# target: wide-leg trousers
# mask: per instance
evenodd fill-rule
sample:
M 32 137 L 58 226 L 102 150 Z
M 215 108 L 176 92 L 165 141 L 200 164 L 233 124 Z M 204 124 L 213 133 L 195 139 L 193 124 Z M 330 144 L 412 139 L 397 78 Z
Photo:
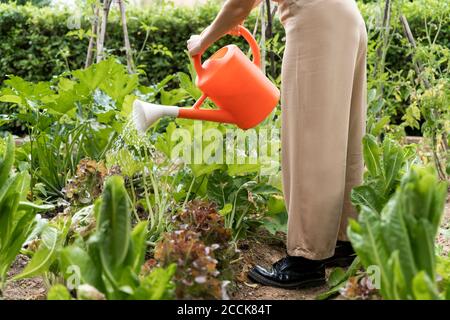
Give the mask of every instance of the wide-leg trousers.
M 349 218 L 357 215 L 350 201 L 350 193 L 352 188 L 362 183 L 363 171 L 362 138 L 365 131 L 366 97 L 366 63 L 367 35 L 364 21 L 354 0 L 279 0 L 281 19 L 286 31 L 286 42 L 282 70 L 282 168 L 284 196 L 289 215 L 288 224 L 287 250 L 289 255 L 300 256 L 316 260 L 328 258 L 333 255 L 337 240 L 347 240 L 346 231 Z

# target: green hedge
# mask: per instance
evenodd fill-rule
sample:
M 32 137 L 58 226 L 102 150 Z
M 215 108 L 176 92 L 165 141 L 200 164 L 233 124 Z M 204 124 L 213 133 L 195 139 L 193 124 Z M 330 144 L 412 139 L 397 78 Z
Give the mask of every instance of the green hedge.
M 29 80 L 49 80 L 52 76 L 71 69 L 77 69 L 84 65 L 88 39 L 66 35 L 70 30 L 67 25 L 70 13 L 57 11 L 48 7 L 40 8 L 7 4 L 0 4 L 0 87 L 6 76 L 14 74 Z M 161 14 L 154 9 L 130 9 L 128 13 L 128 22 L 131 44 L 136 53 L 141 49 L 146 33 L 142 26 L 144 24 L 155 27 L 151 32 L 146 46 L 137 63 L 146 74 L 149 84 L 160 80 L 170 73 L 186 69 L 188 59 L 185 53 L 186 41 L 191 34 L 198 33 L 215 17 L 218 7 L 213 5 L 207 5 L 196 9 L 168 8 Z M 436 12 L 450 16 L 450 6 L 439 5 L 439 9 L 433 8 L 440 2 L 436 0 L 417 0 L 412 3 L 406 3 L 404 10 L 415 36 L 421 38 L 425 36 L 425 21 L 431 21 Z M 110 53 L 123 57 L 123 42 L 120 23 L 116 12 L 111 13 L 106 46 Z M 405 46 L 401 45 L 400 35 L 394 41 L 394 49 L 389 52 L 387 59 L 387 67 L 404 69 L 409 60 Z M 359 4 L 366 20 L 381 12 L 374 3 L 367 4 Z M 443 26 L 437 43 L 450 46 L 450 25 L 448 21 Z M 283 34 L 283 27 L 276 21 L 274 28 L 277 33 Z M 81 28 L 89 30 L 89 22 L 84 20 Z M 277 69 L 279 70 L 281 57 L 277 57 Z M 255 18 L 250 18 L 248 25 L 252 25 Z M 396 22 L 396 27 L 399 31 L 400 27 Z M 442 13 L 442 8 L 448 11 Z

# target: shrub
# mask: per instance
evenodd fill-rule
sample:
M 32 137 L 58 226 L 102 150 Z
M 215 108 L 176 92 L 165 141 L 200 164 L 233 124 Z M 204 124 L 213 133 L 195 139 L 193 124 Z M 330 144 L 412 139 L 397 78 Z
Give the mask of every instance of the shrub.
M 83 67 L 87 49 L 88 40 L 85 36 L 80 41 L 78 32 L 71 32 L 72 36 L 66 36 L 71 31 L 67 23 L 71 13 L 64 11 L 58 11 L 47 7 L 41 8 L 30 6 L 18 6 L 14 4 L 0 4 L 0 71 L 0 84 L 6 79 L 6 75 L 15 75 L 34 81 L 48 80 L 52 75 L 60 74 L 65 71 Z M 149 35 L 144 49 L 136 62 L 147 75 L 147 82 L 152 83 L 162 80 L 166 75 L 185 70 L 189 58 L 185 55 L 186 41 L 191 34 L 198 33 L 212 21 L 218 9 L 217 5 L 212 4 L 191 9 L 166 7 L 163 14 L 154 8 L 144 9 L 128 9 L 128 24 L 131 45 L 136 54 L 143 47 L 147 29 Z M 429 1 L 417 0 L 411 3 L 405 3 L 403 11 L 407 17 L 414 35 L 418 38 L 426 38 L 426 27 L 430 28 L 436 22 L 430 12 L 439 12 L 444 16 L 450 16 L 450 6 L 443 6 L 437 1 Z M 387 57 L 387 67 L 395 70 L 410 69 L 407 47 L 401 44 L 401 27 L 397 19 L 393 23 L 393 27 L 400 35 L 395 38 Z M 106 44 L 109 53 L 124 57 L 122 30 L 117 12 L 113 11 L 110 16 Z M 361 10 L 367 21 L 383 13 L 377 3 L 359 3 Z M 450 24 L 443 23 L 437 43 L 445 47 L 450 45 Z M 281 35 L 280 39 L 285 35 L 279 20 L 275 19 L 274 32 Z M 89 20 L 81 20 L 81 28 L 89 31 Z M 248 18 L 246 25 L 253 29 L 255 16 Z M 211 49 L 211 51 L 230 40 L 230 38 L 221 41 Z M 281 57 L 276 55 L 277 70 L 280 71 Z M 242 44 L 242 39 L 232 41 Z

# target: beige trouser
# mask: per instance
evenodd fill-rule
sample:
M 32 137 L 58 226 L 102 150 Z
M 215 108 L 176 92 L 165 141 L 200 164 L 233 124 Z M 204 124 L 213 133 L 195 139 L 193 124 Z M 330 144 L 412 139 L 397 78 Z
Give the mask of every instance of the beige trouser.
M 323 259 L 333 255 L 337 239 L 346 240 L 346 228 L 349 217 L 355 217 L 356 213 L 350 202 L 350 190 L 362 182 L 363 169 L 362 148 L 361 140 L 365 131 L 366 91 L 366 58 L 367 36 L 364 22 L 353 0 L 279 0 L 280 6 L 281 20 L 286 30 L 286 45 L 283 62 L 282 75 L 282 163 L 284 195 L 289 214 L 287 247 L 289 255 L 301 256 L 311 259 Z

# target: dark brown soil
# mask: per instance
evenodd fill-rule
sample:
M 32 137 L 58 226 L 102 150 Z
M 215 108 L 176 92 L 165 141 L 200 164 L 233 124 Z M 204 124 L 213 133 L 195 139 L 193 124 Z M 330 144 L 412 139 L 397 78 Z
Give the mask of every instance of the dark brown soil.
M 327 285 L 310 289 L 296 290 L 288 290 L 258 285 L 247 278 L 247 272 L 256 264 L 268 267 L 278 260 L 286 255 L 284 242 L 264 239 L 253 241 L 245 241 L 240 245 L 241 255 L 241 259 L 238 263 L 240 272 L 237 273 L 236 280 L 236 284 L 230 297 L 239 300 L 262 300 L 266 299 L 283 300 L 309 300 L 314 299 L 319 294 L 327 290 Z
M 41 277 L 34 277 L 34 278 L 12 281 L 8 282 L 5 289 L 3 293 L 3 298 L 7 300 L 42 300 L 46 298 L 47 290 L 45 283 Z M 23 255 L 19 255 L 7 275 L 11 278 L 20 273 L 29 261 L 29 258 Z
M 445 208 L 443 220 L 440 228 L 438 236 L 437 241 L 438 246 L 442 248 L 439 249 L 442 250 L 440 254 L 443 256 L 448 256 L 450 253 L 450 192 L 447 199 L 447 202 Z

